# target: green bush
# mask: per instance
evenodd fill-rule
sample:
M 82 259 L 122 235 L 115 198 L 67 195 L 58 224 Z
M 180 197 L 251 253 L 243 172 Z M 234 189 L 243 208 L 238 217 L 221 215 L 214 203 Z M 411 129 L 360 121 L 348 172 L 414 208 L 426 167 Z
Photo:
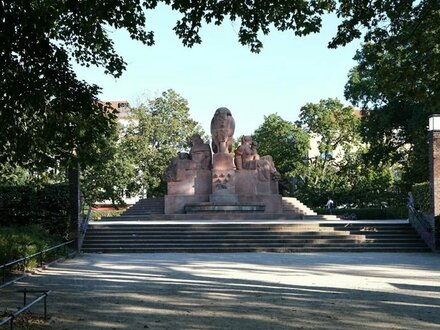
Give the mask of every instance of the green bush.
M 339 209 L 334 209 L 332 214 L 339 216 L 351 215 L 355 215 L 357 220 L 370 220 L 393 219 L 404 219 L 408 218 L 408 211 L 407 207 L 389 207 L 387 208 L 361 208 L 349 209 L 345 208 Z M 327 209 L 323 208 L 316 208 L 315 211 L 319 214 L 328 214 Z
M 0 264 L 2 264 L 27 256 L 56 245 L 62 242 L 62 238 L 57 238 L 50 234 L 39 226 L 37 225 L 31 225 L 29 226 L 24 226 L 18 227 L 16 226 L 0 227 Z M 38 260 L 31 260 L 28 264 L 29 267 L 35 266 Z M 50 257 L 48 254 L 46 257 Z
M 429 182 L 422 182 L 424 183 L 419 183 L 415 184 L 412 188 L 412 193 L 417 207 L 423 212 L 429 212 L 431 209 L 430 188 Z
M 90 220 L 95 221 L 101 220 L 102 217 L 108 217 L 119 216 L 122 212 L 126 211 L 124 209 L 120 209 L 118 210 L 100 210 L 92 211 L 90 216 Z
M 36 224 L 40 225 L 51 233 L 57 236 L 67 237 L 69 231 L 70 215 L 69 188 L 67 184 L 53 184 L 51 185 L 45 185 L 40 187 L 28 185 L 18 186 L 0 186 L 0 226 L 22 226 Z

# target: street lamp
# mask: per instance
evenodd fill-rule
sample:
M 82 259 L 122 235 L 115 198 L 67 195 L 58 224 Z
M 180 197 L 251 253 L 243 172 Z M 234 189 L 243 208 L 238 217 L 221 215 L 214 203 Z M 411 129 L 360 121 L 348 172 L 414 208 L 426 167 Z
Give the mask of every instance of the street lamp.
M 429 119 L 428 131 L 440 131 L 440 114 L 434 114 L 430 116 Z
M 436 250 L 440 249 L 440 114 L 434 114 L 429 117 L 428 127 L 429 137 L 429 159 L 431 202 L 431 208 L 433 213 L 434 219 L 433 227 L 434 229 L 433 245 Z

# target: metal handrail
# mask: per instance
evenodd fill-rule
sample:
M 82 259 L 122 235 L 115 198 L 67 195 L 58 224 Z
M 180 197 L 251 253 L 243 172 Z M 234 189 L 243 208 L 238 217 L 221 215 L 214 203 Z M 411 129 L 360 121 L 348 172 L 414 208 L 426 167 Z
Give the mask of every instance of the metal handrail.
M 1 287 L 5 286 L 18 280 L 18 279 L 23 277 L 26 273 L 26 264 L 27 260 L 32 259 L 36 257 L 40 257 L 39 260 L 39 266 L 43 265 L 43 256 L 44 254 L 53 250 L 58 249 L 61 247 L 66 247 L 66 246 L 75 242 L 75 240 L 71 240 L 57 245 L 38 252 L 21 258 L 7 263 L 2 265 L 0 265 L 0 270 L 2 270 L 2 278 Z M 23 272 L 23 276 L 17 278 L 7 283 L 5 283 L 6 275 L 6 268 L 20 263 L 24 263 Z
M 413 214 L 418 222 L 418 223 L 422 225 L 424 230 L 427 232 L 431 233 L 433 230 L 433 229 L 430 223 L 425 218 L 422 212 L 417 209 L 413 206 L 412 205 L 408 205 L 408 208 L 411 213 L 412 214 Z
M 84 215 L 80 224 L 79 229 L 78 240 L 77 249 L 79 253 L 80 251 L 82 246 L 87 230 L 91 213 L 92 207 L 90 203 L 88 210 L 87 215 Z
M 10 325 L 10 329 L 12 330 L 13 328 L 13 323 L 14 321 L 19 315 L 28 310 L 34 305 L 42 300 L 44 300 L 44 320 L 47 320 L 47 297 L 51 291 L 32 291 L 35 292 L 42 292 L 43 294 L 35 299 L 31 302 L 28 304 L 26 304 L 26 293 L 31 291 L 25 290 L 23 292 L 24 294 L 25 306 L 21 308 L 15 312 L 10 314 L 7 317 L 0 321 L 0 326 L 7 324 L 9 321 Z

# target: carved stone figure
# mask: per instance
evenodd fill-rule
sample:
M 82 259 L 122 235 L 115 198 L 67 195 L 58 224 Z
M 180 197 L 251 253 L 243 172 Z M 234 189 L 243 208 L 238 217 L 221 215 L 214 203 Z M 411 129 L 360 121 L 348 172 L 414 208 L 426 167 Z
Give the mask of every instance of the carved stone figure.
M 178 175 L 178 170 L 182 169 L 183 168 L 188 167 L 190 156 L 188 153 L 185 153 L 179 152 L 177 156 L 172 159 L 171 162 L 165 170 L 164 177 L 164 178 L 167 182 L 180 181 Z
M 241 145 L 237 149 L 235 153 L 235 162 L 237 170 L 257 170 L 258 174 L 258 179 L 261 181 L 267 181 L 271 180 L 275 181 L 279 181 L 280 177 L 279 173 L 276 169 L 273 160 L 271 156 L 266 156 L 260 157 L 257 151 L 257 143 L 253 140 L 251 136 L 242 136 L 241 141 Z
M 211 122 L 212 147 L 212 151 L 216 154 L 217 153 L 230 153 L 232 150 L 233 136 L 235 129 L 235 122 L 229 109 L 223 107 L 216 110 Z
M 176 182 L 180 181 L 186 177 L 184 171 L 191 170 L 210 170 L 212 166 L 212 158 L 211 149 L 209 145 L 204 143 L 199 134 L 194 134 L 191 138 L 192 146 L 189 154 L 185 153 L 179 152 L 177 156 L 173 158 L 171 162 L 165 171 L 164 178 L 167 182 Z
M 211 149 L 209 144 L 205 144 L 199 134 L 195 134 L 191 137 L 192 147 L 190 153 L 191 159 L 194 163 L 196 169 L 200 169 L 207 170 L 211 169 L 212 165 L 212 156 Z
M 273 181 L 278 181 L 281 179 L 281 175 L 277 170 L 275 167 L 275 165 L 272 156 L 268 155 L 264 155 L 266 156 L 261 157 L 260 162 L 264 162 L 263 161 L 267 164 L 269 171 L 270 175 L 270 179 Z
M 256 165 L 254 161 L 255 159 L 256 149 L 255 152 L 252 148 L 252 136 L 241 136 L 241 145 L 236 149 L 235 154 L 235 159 L 234 157 L 236 168 L 237 170 L 246 169 L 256 169 Z

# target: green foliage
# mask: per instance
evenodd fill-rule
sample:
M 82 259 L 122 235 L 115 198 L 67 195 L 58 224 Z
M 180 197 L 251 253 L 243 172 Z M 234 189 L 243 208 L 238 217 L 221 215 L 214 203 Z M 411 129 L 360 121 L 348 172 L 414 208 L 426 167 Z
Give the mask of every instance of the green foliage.
M 380 164 L 372 165 L 366 160 L 365 155 L 368 150 L 366 146 L 361 144 L 360 131 L 360 120 L 356 116 L 352 107 L 345 107 L 339 100 L 327 99 L 315 104 L 310 103 L 301 108 L 300 119 L 299 123 L 317 144 L 318 154 L 309 154 L 307 164 L 297 178 L 298 191 L 296 195 L 310 205 L 324 205 L 329 196 L 338 203 L 357 207 L 391 205 L 401 205 L 401 197 L 395 194 L 394 187 L 394 173 L 388 164 Z
M 171 89 L 162 93 L 162 95 L 146 102 L 134 111 L 137 120 L 139 124 L 129 127 L 121 143 L 122 148 L 130 153 L 130 157 L 137 167 L 137 174 L 133 182 L 133 187 L 139 189 L 148 191 L 148 197 L 155 197 L 164 195 L 166 191 L 166 184 L 162 178 L 165 169 L 169 164 L 172 158 L 176 156 L 177 152 L 185 150 L 189 150 L 190 144 L 189 137 L 198 132 L 202 136 L 205 134 L 199 124 L 190 117 L 188 104 L 187 100 Z
M 341 20 L 337 33 L 329 47 L 344 45 L 365 32 L 365 40 L 385 46 L 387 51 L 394 50 L 410 54 L 400 68 L 407 76 L 393 76 L 390 82 L 423 94 L 432 100 L 437 100 L 439 64 L 438 56 L 439 3 L 435 0 L 416 1 L 380 1 L 361 3 L 344 0 L 337 2 L 333 0 L 303 1 L 280 0 L 276 2 L 248 0 L 210 1 L 205 2 L 173 0 L 141 1 L 125 1 L 117 0 L 97 1 L 18 0 L 0 2 L 0 41 L 2 46 L 0 52 L 0 105 L 0 163 L 15 163 L 41 172 L 50 167 L 79 159 L 82 165 L 94 161 L 95 150 L 103 148 L 107 139 L 112 133 L 114 116 L 97 99 L 99 88 L 79 80 L 73 71 L 69 60 L 74 60 L 85 66 L 93 65 L 103 67 L 107 73 L 119 78 L 125 68 L 125 61 L 116 53 L 109 29 L 126 29 L 132 38 L 148 45 L 154 44 L 154 32 L 145 30 L 146 19 L 161 2 L 181 14 L 181 18 L 177 21 L 174 30 L 185 46 L 191 47 L 201 42 L 200 31 L 204 24 L 220 25 L 226 20 L 236 21 L 239 26 L 237 33 L 239 42 L 250 47 L 251 51 L 259 52 L 262 47 L 261 36 L 269 33 L 272 28 L 282 31 L 291 31 L 299 37 L 320 31 L 323 15 L 334 12 Z
M 432 212 L 431 205 L 431 201 L 430 186 L 429 182 L 425 182 L 421 183 L 418 183 L 414 184 L 412 188 L 412 192 L 416 205 L 416 206 L 420 211 L 425 212 Z
M 117 209 L 119 210 L 113 209 L 115 210 L 94 210 L 92 211 L 90 216 L 90 220 L 95 221 L 101 220 L 102 217 L 109 217 L 118 216 L 123 212 L 126 210 L 122 209 Z
M 3 1 L 0 5 L 0 38 L 2 46 L 0 52 L 0 105 L 0 163 L 15 163 L 42 172 L 48 168 L 68 163 L 74 158 L 79 158 L 82 164 L 89 162 L 97 145 L 104 143 L 112 128 L 114 116 L 106 107 L 98 102 L 97 95 L 100 88 L 78 80 L 71 67 L 69 60 L 73 58 L 82 64 L 104 66 L 109 73 L 119 77 L 126 64 L 115 52 L 112 41 L 104 27 L 125 28 L 130 32 L 131 36 L 145 43 L 151 43 L 150 36 L 142 29 L 145 21 L 141 6 L 131 2 L 111 1 L 100 3 L 91 1 L 79 2 L 46 0 L 42 1 L 16 0 L 18 1 Z
M 258 143 L 258 153 L 261 155 L 272 155 L 277 170 L 281 173 L 281 192 L 285 195 L 291 195 L 293 190 L 292 183 L 292 178 L 298 175 L 300 171 L 304 166 L 303 159 L 309 148 L 309 137 L 303 130 L 296 125 L 288 121 L 284 120 L 277 114 L 273 114 L 264 117 L 264 121 L 254 133 L 253 137 Z
M 19 186 L 0 186 L 0 226 L 9 226 L 13 225 L 24 226 L 38 224 L 50 233 L 55 236 L 67 238 L 69 233 L 69 225 L 70 221 L 69 216 L 70 209 L 69 198 L 69 190 L 67 185 L 63 184 L 58 184 L 54 185 L 46 185 L 41 187 L 37 187 L 29 185 Z
M 0 265 L 43 250 L 61 243 L 61 240 L 48 233 L 39 226 L 37 225 L 29 225 L 20 227 L 14 226 L 0 227 Z M 28 268 L 36 264 L 36 260 L 32 260 L 28 264 Z
M 345 92 L 347 99 L 360 106 L 368 113 L 363 122 L 362 136 L 365 141 L 371 144 L 369 158 L 375 162 L 389 162 L 402 164 L 404 170 L 402 177 L 405 190 L 409 191 L 414 183 L 428 180 L 428 154 L 426 130 L 429 115 L 438 111 L 440 103 L 440 3 L 436 1 L 409 2 L 398 2 L 395 13 L 389 12 L 390 18 L 389 23 L 380 27 L 380 20 L 375 27 L 375 38 L 371 38 L 371 42 L 365 44 L 355 57 L 359 64 L 351 71 Z M 395 10 L 391 5 L 389 10 Z
M 124 195 L 141 195 L 145 192 L 151 197 L 164 195 L 166 191 L 166 184 L 162 178 L 165 169 L 177 152 L 189 149 L 189 137 L 196 133 L 205 134 L 198 123 L 190 118 L 187 100 L 172 90 L 167 90 L 159 96 L 132 110 L 131 124 L 125 128 L 120 127 L 119 134 L 114 134 L 111 140 L 107 141 L 107 148 L 98 150 L 95 154 L 95 164 L 83 169 L 82 190 L 87 202 L 92 203 L 109 199 L 115 204 L 122 204 Z

